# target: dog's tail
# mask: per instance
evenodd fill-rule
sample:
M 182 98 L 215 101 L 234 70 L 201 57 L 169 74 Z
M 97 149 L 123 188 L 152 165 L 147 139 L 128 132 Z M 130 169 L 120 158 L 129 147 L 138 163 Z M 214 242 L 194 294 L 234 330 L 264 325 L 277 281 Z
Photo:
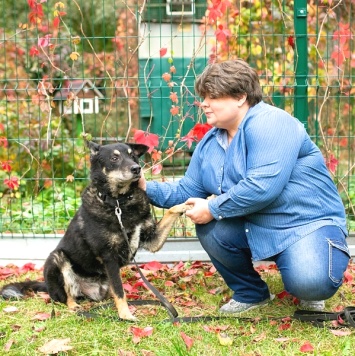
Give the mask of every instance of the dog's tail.
M 1 295 L 4 299 L 8 299 L 15 298 L 20 299 L 27 295 L 31 292 L 48 292 L 48 290 L 45 282 L 33 281 L 26 281 L 24 282 L 12 283 L 4 286 L 0 291 L 0 297 Z

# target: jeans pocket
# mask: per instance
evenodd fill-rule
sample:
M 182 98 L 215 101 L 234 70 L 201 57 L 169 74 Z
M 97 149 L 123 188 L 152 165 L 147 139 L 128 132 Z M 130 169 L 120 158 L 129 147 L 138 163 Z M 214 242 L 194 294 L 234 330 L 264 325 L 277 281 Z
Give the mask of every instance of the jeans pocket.
M 350 256 L 350 252 L 348 247 L 345 242 L 334 239 L 329 238 L 327 239 L 329 246 L 329 277 L 333 282 L 335 287 L 341 286 L 343 278 L 343 274 L 347 267 L 349 262 Z

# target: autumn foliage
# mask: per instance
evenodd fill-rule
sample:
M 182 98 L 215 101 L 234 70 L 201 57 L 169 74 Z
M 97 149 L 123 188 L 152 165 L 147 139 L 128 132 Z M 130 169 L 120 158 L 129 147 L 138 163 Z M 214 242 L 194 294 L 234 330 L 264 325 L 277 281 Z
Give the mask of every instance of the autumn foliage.
M 131 0 L 118 5 L 114 10 L 114 23 L 104 24 L 111 27 L 110 32 L 100 33 L 106 29 L 89 16 L 90 4 L 65 1 L 29 0 L 24 4 L 17 2 L 19 9 L 17 28 L 2 28 L 6 41 L 2 42 L 3 53 L 6 59 L 6 71 L 0 72 L 0 81 L 4 84 L 0 89 L 0 114 L 6 119 L 0 123 L 0 173 L 2 206 L 9 206 L 20 198 L 27 202 L 47 191 L 51 191 L 53 202 L 56 195 L 67 196 L 60 184 L 73 187 L 71 194 L 79 195 L 87 174 L 88 156 L 82 147 L 82 137 L 114 140 L 119 138 L 149 145 L 145 169 L 164 178 L 166 166 L 172 165 L 175 157 L 182 159 L 184 151 L 190 153 L 210 128 L 199 107 L 201 100 L 183 86 L 185 73 L 177 69 L 174 51 L 169 49 L 175 43 L 163 43 L 157 54 L 161 62 L 167 63 L 169 69 L 160 74 L 161 86 L 169 90 L 167 100 L 170 107 L 164 128 L 173 124 L 178 126 L 172 137 L 165 138 L 163 128 L 161 132 L 153 132 L 150 124 L 142 130 L 140 119 L 140 88 L 149 85 L 149 74 L 144 83 L 139 81 L 139 49 L 141 45 L 138 29 L 139 15 L 148 10 L 145 3 L 139 4 Z M 353 132 L 355 112 L 353 78 L 355 63 L 353 48 L 354 24 L 350 21 L 354 13 L 353 0 L 307 1 L 308 57 L 308 129 L 323 152 L 325 161 L 341 192 L 352 225 L 355 199 L 354 156 L 355 145 Z M 293 112 L 295 85 L 295 64 L 300 54 L 296 53 L 297 38 L 294 28 L 294 2 L 273 0 L 261 1 L 208 0 L 206 4 L 205 16 L 198 20 L 199 33 L 194 34 L 207 46 L 205 56 L 209 62 L 240 57 L 248 61 L 258 72 L 266 101 Z M 103 114 L 91 120 L 85 117 L 69 118 L 59 114 L 55 94 L 63 87 L 68 87 L 71 78 L 89 78 L 105 97 Z M 105 16 L 113 1 L 107 0 L 103 4 L 103 11 L 97 8 L 90 9 L 99 16 Z M 69 106 L 79 98 L 71 91 L 64 105 Z M 8 4 L 4 9 L 10 15 L 12 5 Z M 195 53 L 191 53 L 191 71 L 193 67 Z M 181 22 L 190 22 L 182 16 Z M 185 130 L 187 124 L 193 127 L 189 130 Z

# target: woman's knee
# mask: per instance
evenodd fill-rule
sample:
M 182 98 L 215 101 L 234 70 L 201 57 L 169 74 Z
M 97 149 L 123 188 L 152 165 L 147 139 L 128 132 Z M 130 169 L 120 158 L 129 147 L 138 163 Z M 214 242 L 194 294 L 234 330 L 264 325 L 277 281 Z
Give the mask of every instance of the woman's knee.
M 337 291 L 341 285 L 343 281 L 336 282 L 336 283 L 329 278 L 329 274 L 313 274 L 313 273 L 309 275 L 307 274 L 294 274 L 291 276 L 287 276 L 283 277 L 284 286 L 286 291 L 299 299 L 308 300 L 322 300 L 327 299 L 333 296 Z
M 327 299 L 334 295 L 341 285 L 343 279 L 343 275 L 347 267 L 350 257 L 348 248 L 341 230 L 334 226 L 327 226 L 316 231 L 297 242 L 292 246 L 281 253 L 277 261 L 281 272 L 285 288 L 289 293 L 300 299 L 311 300 L 316 300 Z

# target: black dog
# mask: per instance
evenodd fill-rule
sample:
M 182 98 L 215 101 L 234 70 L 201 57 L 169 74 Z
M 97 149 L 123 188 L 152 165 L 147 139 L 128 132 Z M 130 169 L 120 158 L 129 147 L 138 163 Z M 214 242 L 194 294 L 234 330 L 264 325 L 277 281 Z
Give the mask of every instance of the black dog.
M 44 266 L 44 276 L 45 282 L 31 281 L 10 284 L 3 287 L 0 293 L 4 298 L 21 297 L 30 290 L 35 291 L 47 291 L 53 300 L 66 304 L 71 309 L 77 309 L 76 297 L 84 297 L 99 301 L 111 295 L 114 299 L 120 319 L 135 320 L 128 307 L 120 275 L 120 268 L 128 264 L 132 259 L 139 248 L 144 248 L 152 252 L 158 251 L 163 245 L 174 222 L 187 209 L 184 203 L 168 210 L 160 222 L 156 224 L 151 215 L 149 201 L 145 192 L 138 187 L 138 181 L 141 175 L 141 168 L 138 163 L 138 158 L 146 152 L 148 147 L 140 144 L 118 143 L 106 145 L 99 145 L 89 141 L 91 168 L 91 183 L 83 192 L 81 206 L 70 223 L 65 234 L 54 251 L 49 254 Z

